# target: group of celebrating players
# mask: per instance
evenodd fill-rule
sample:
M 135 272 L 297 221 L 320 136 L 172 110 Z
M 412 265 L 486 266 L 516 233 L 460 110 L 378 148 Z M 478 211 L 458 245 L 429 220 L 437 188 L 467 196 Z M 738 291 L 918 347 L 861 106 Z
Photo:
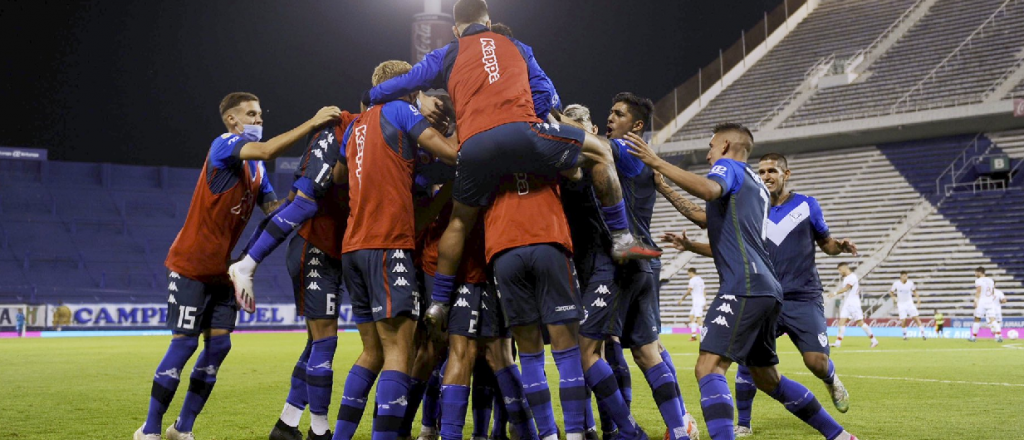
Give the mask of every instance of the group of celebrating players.
M 375 440 L 408 439 L 422 405 L 420 438 L 461 439 L 472 394 L 473 438 L 556 439 L 563 429 L 566 439 L 647 439 L 631 414 L 632 386 L 623 348 L 628 348 L 645 377 L 671 440 L 697 439 L 696 420 L 686 411 L 671 354 L 659 343 L 660 251 L 649 228 L 656 199 L 661 193 L 688 219 L 709 230 L 709 244 L 691 242 L 684 234 L 662 237 L 673 246 L 713 258 L 720 277 L 720 292 L 710 304 L 695 369 L 708 436 L 716 440 L 751 434 L 750 411 L 754 394 L 760 388 L 829 440 L 856 439 L 834 420 L 806 387 L 777 373 L 776 337 L 786 332 L 801 351 L 806 366 L 825 383 L 838 411 L 847 412 L 849 396 L 829 358 L 821 285 L 813 260 L 816 246 L 831 255 L 857 252 L 852 242 L 832 239 L 815 198 L 785 190 L 790 173 L 784 155 L 764 154 L 756 171 L 746 164 L 754 145 L 752 133 L 740 124 L 716 125 L 707 158 L 712 167 L 706 177 L 691 173 L 660 159 L 642 138 L 653 109 L 651 101 L 626 92 L 614 96 L 605 136 L 600 138 L 585 106 L 564 106 L 529 47 L 515 39 L 507 27 L 491 25 L 485 0 L 460 0 L 454 5 L 455 40 L 415 65 L 391 60 L 376 67 L 358 115 L 326 106 L 304 125 L 262 142 L 262 112 L 256 95 L 232 92 L 219 105 L 227 132 L 212 141 L 186 220 L 168 255 L 168 321 L 174 336 L 154 375 L 148 415 L 134 440 L 160 440 L 163 416 L 174 396 L 185 364 L 204 339 L 178 419 L 163 432 L 168 440 L 193 439 L 193 426 L 216 382 L 218 370 L 229 352 L 238 309 L 254 312 L 253 276 L 260 262 L 297 230 L 286 249 L 298 309 L 306 319 L 309 339 L 296 364 L 284 409 L 270 435 L 271 440 L 302 439 L 298 424 L 306 407 L 311 415 L 307 439 L 353 439 L 376 383 L 371 437 Z M 348 293 L 363 349 L 346 376 L 333 433 L 328 420 L 338 328 L 338 303 L 343 291 Z M 288 199 L 277 201 L 262 163 L 309 136 Z M 238 261 L 229 266 L 230 255 L 257 203 L 266 215 Z M 564 424 L 557 426 L 545 366 L 545 344 L 552 348 Z M 732 363 L 740 363 L 736 384 L 737 423 L 725 374 Z M 708 204 L 699 208 L 671 189 L 666 179 Z M 448 95 L 430 96 L 423 91 L 438 89 Z M 600 430 L 591 410 L 596 399 Z

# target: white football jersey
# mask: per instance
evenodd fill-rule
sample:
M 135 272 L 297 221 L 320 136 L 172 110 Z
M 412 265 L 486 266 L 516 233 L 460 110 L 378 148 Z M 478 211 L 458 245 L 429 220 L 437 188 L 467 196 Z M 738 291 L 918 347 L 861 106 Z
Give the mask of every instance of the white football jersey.
M 706 301 L 705 284 L 702 278 L 698 276 L 695 276 L 689 280 L 688 286 L 691 290 L 692 295 L 695 302 Z
M 909 303 L 913 302 L 913 291 L 916 290 L 916 286 L 912 280 L 908 280 L 906 284 L 898 280 L 893 283 L 891 288 L 897 295 L 897 303 Z
M 978 299 L 979 303 L 990 304 L 995 300 L 995 292 L 994 281 L 992 278 L 985 276 L 976 279 L 975 284 L 976 287 L 980 287 L 981 291 Z
M 996 289 L 994 291 L 994 298 L 997 308 L 1005 298 L 1005 295 L 1003 291 Z
M 845 277 L 843 283 L 844 287 L 847 286 L 853 286 L 845 294 L 844 301 L 853 301 L 860 302 L 860 296 L 859 279 L 855 273 L 851 273 Z

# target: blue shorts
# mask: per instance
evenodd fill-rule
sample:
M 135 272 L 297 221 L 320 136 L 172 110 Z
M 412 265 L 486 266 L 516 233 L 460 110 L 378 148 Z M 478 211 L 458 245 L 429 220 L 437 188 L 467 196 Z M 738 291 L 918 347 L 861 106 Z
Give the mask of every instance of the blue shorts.
M 655 286 L 655 292 L 657 300 L 655 302 L 655 315 L 657 319 L 657 325 L 660 330 L 662 324 L 660 312 L 660 295 L 661 281 L 660 276 L 662 268 L 661 258 L 651 259 L 650 264 Z
M 638 348 L 658 340 L 659 331 L 658 302 L 656 287 L 652 273 L 643 271 L 629 270 L 620 269 L 615 281 L 619 284 L 620 300 L 627 302 L 617 309 L 620 314 L 619 319 L 622 323 L 620 338 L 621 345 L 625 348 Z
M 477 134 L 462 143 L 458 156 L 453 192 L 453 198 L 463 204 L 477 207 L 488 206 L 493 200 L 501 177 L 516 173 L 556 176 L 559 172 L 576 167 L 586 133 L 581 129 L 567 125 L 553 125 L 546 123 L 517 122 L 504 124 Z
M 489 283 L 478 283 L 476 284 L 463 284 L 458 286 L 452 294 L 448 329 L 449 333 L 474 339 L 481 338 L 509 338 L 509 329 L 504 323 L 496 293 Z
M 232 284 L 221 284 L 205 283 L 186 277 L 170 270 L 168 276 L 168 311 L 167 326 L 176 334 L 192 336 L 198 336 L 204 329 L 220 329 L 234 331 L 237 317 L 237 309 Z
M 493 269 L 496 287 L 507 324 L 512 327 L 534 324 L 555 324 L 568 321 L 579 321 L 583 316 L 582 305 L 571 257 L 560 246 L 548 244 L 538 244 L 511 249 L 503 252 L 493 259 Z
M 289 243 L 286 260 L 287 268 L 292 281 L 297 314 L 308 319 L 338 319 L 338 306 L 344 290 L 341 261 L 330 256 L 311 244 L 299 235 L 295 235 Z
M 354 321 L 358 324 L 405 316 L 417 321 L 420 316 L 421 298 L 416 270 L 412 260 L 412 250 L 392 249 L 363 249 L 342 254 L 343 277 L 346 288 L 351 298 Z
M 699 350 L 716 354 L 745 366 L 764 367 L 778 365 L 778 359 L 776 351 L 777 319 L 782 307 L 781 301 L 772 296 L 748 297 L 720 293 L 711 303 L 702 330 L 702 338 Z
M 598 269 L 589 279 L 587 284 L 583 288 L 582 302 L 584 310 L 584 316 L 580 323 L 580 334 L 594 340 L 605 340 L 609 336 L 621 336 L 622 323 L 618 311 L 620 294 L 618 285 L 614 279 L 614 266 L 609 271 L 605 269 Z
M 783 300 L 782 309 L 778 319 L 777 330 L 777 336 L 781 336 L 785 332 L 801 353 L 812 352 L 819 352 L 829 356 L 830 351 L 822 297 L 818 296 L 817 298 L 809 301 L 801 301 Z

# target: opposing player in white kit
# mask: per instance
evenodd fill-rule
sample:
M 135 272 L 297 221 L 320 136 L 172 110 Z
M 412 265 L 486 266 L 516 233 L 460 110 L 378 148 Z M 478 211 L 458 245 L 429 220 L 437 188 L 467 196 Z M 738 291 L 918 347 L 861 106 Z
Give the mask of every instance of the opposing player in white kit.
M 688 274 L 690 278 L 686 294 L 679 300 L 680 306 L 686 298 L 692 294 L 693 298 L 692 305 L 689 315 L 689 327 L 691 334 L 691 341 L 696 341 L 699 333 L 699 330 L 703 325 L 704 308 L 706 304 L 706 299 L 705 284 L 702 278 L 698 276 L 695 268 L 688 268 Z
M 844 336 L 847 322 L 852 320 L 855 325 L 859 325 L 865 332 L 871 340 L 871 348 L 878 346 L 878 341 L 874 336 L 870 328 L 863 320 L 863 312 L 861 307 L 860 294 L 859 279 L 855 273 L 849 268 L 848 264 L 844 262 L 837 266 L 839 272 L 844 278 L 843 283 L 843 287 L 839 290 L 830 294 L 829 298 L 839 295 L 845 295 L 841 306 L 839 324 L 838 322 L 839 329 L 836 342 L 831 345 L 834 347 L 840 347 Z
M 924 327 L 919 316 L 918 306 L 920 305 L 920 297 L 917 291 L 915 283 L 909 280 L 907 271 L 901 271 L 899 280 L 894 282 L 888 294 L 896 301 L 903 334 L 903 339 L 907 341 L 907 335 L 908 319 L 913 319 L 920 329 L 922 339 L 927 339 Z
M 974 321 L 971 332 L 971 337 L 967 340 L 970 342 L 975 342 L 981 325 L 981 319 L 986 318 L 993 334 L 996 336 L 996 342 L 1002 342 L 1001 333 L 1001 324 L 997 319 L 997 314 L 999 314 L 999 307 L 995 291 L 994 280 L 986 275 L 985 267 L 978 267 L 975 271 L 976 279 L 975 283 L 976 289 L 974 297 L 975 312 L 974 313 Z

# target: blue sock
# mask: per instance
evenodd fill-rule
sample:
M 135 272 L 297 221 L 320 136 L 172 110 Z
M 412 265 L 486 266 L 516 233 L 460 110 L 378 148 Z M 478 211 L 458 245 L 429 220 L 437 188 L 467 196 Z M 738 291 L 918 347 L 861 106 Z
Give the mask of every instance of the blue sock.
M 629 366 L 625 359 L 622 346 L 619 342 L 608 340 L 605 347 L 607 363 L 612 369 L 618 383 L 618 387 L 628 408 L 631 404 L 632 399 L 631 376 Z
M 263 233 L 263 232 L 274 216 L 275 216 L 285 209 L 290 203 L 290 201 L 286 199 L 278 207 L 264 218 L 253 232 L 249 240 L 243 249 L 241 254 L 244 255 L 248 254 L 250 250 L 256 243 Z
M 601 207 L 602 215 L 608 228 L 612 231 L 624 230 L 628 228 L 628 222 L 626 214 L 624 201 L 619 201 L 616 205 L 609 207 Z
M 311 417 L 317 421 L 311 428 L 316 435 L 323 435 L 328 428 L 327 416 L 332 394 L 334 373 L 332 365 L 337 346 L 337 335 L 313 341 L 307 368 L 307 377 L 309 406 Z
M 526 353 L 520 352 L 520 360 L 522 367 L 522 379 L 525 396 L 534 416 L 540 438 L 545 439 L 558 433 L 552 407 L 550 391 L 544 369 L 544 351 L 536 353 Z
M 678 377 L 677 372 L 672 361 L 672 357 L 670 353 L 666 348 L 659 353 L 663 361 L 668 367 L 672 373 L 676 380 L 677 390 L 679 390 L 679 381 Z M 680 391 L 680 401 L 682 413 L 685 415 L 687 411 L 685 405 L 684 399 L 682 397 Z
M 833 385 L 835 378 L 835 368 L 834 364 L 831 359 L 829 359 L 827 372 L 825 378 L 821 378 L 823 382 L 829 385 Z
M 559 374 L 559 395 L 562 408 L 565 429 L 566 433 L 584 433 L 588 427 L 586 423 L 586 408 L 589 404 L 586 385 L 583 375 L 580 351 L 578 345 L 567 349 L 552 352 Z
M 507 429 L 509 414 L 506 408 L 501 395 L 500 388 L 498 388 L 494 398 L 493 409 L 493 421 L 491 431 L 491 437 L 496 439 L 499 438 L 508 438 Z
M 410 387 L 409 404 L 403 420 L 402 426 L 399 431 L 399 437 L 410 437 L 415 417 L 419 409 L 423 399 L 427 384 L 425 382 L 413 377 L 410 382 Z
M 348 440 L 352 439 L 363 415 L 369 393 L 377 377 L 377 373 L 358 365 L 353 365 L 348 374 L 344 386 L 343 394 L 339 407 L 334 438 L 336 440 Z
M 598 404 L 599 410 L 611 417 L 623 438 L 631 439 L 637 437 L 639 429 L 622 396 L 611 368 L 604 359 L 598 361 L 587 370 L 584 375 L 587 384 L 593 392 Z
M 378 382 L 375 399 L 376 409 L 372 427 L 372 440 L 397 440 L 398 432 L 402 423 L 408 403 L 409 385 L 412 377 L 399 371 L 387 370 L 381 373 Z
M 786 409 L 822 434 L 826 439 L 831 440 L 843 433 L 843 427 L 837 423 L 820 404 L 813 394 L 804 386 L 783 376 L 782 376 L 778 386 L 773 392 L 769 393 L 772 397 L 784 405 Z
M 446 361 L 438 366 L 433 372 L 427 384 L 422 403 L 422 415 L 421 422 L 422 426 L 434 429 L 439 429 L 440 392 L 443 370 L 446 365 Z
M 733 404 L 726 378 L 719 374 L 710 374 L 699 380 L 699 385 L 701 397 L 701 406 L 710 439 L 715 440 L 734 439 L 733 414 Z
M 217 373 L 221 365 L 231 348 L 230 333 L 205 339 L 204 344 L 204 349 L 197 360 L 190 378 L 190 383 L 176 426 L 180 432 L 191 432 L 196 418 L 203 408 L 216 382 Z
M 598 410 L 602 432 L 604 433 L 606 437 L 614 433 L 617 427 L 614 421 L 611 416 L 607 411 L 605 406 L 600 405 L 600 402 L 598 405 Z
M 533 422 L 533 416 L 528 403 L 525 398 L 523 385 L 518 367 L 513 364 L 497 372 L 496 377 L 501 391 L 504 404 L 509 416 L 509 420 L 523 439 L 535 439 L 539 436 Z
M 441 425 L 440 436 L 442 440 L 461 440 L 463 436 L 463 432 L 469 400 L 470 388 L 466 386 L 458 385 L 442 385 L 441 390 Z
M 648 369 L 645 373 L 645 377 L 652 391 L 652 395 L 673 440 L 690 440 L 686 433 L 685 424 L 683 420 L 682 401 L 675 376 L 667 365 L 663 361 Z
M 198 337 L 181 337 L 172 339 L 163 359 L 158 366 L 154 376 L 147 419 L 143 427 L 143 433 L 150 434 L 162 434 L 162 418 L 174 396 L 179 383 L 179 378 L 185 364 L 198 347 Z
M 306 369 L 312 346 L 312 340 L 307 339 L 306 345 L 293 370 L 291 380 L 291 384 L 287 398 L 286 403 L 303 411 L 308 403 L 308 396 L 306 378 Z
M 757 388 L 754 384 L 750 370 L 744 366 L 739 366 L 736 376 L 735 387 L 735 400 L 738 417 L 737 424 L 746 427 L 751 427 L 752 411 L 752 404 L 757 392 Z
M 596 421 L 594 417 L 592 405 L 592 394 L 589 388 L 585 386 L 585 426 L 588 431 L 592 430 L 596 431 L 597 427 Z
M 434 277 L 434 289 L 431 296 L 432 301 L 437 301 L 445 304 L 449 304 L 451 295 L 454 289 L 455 280 L 455 276 L 451 275 L 445 275 L 437 272 Z
M 493 402 L 497 392 L 496 390 L 497 386 L 495 375 L 486 362 L 482 359 L 478 359 L 474 364 L 472 388 L 472 395 L 473 437 L 487 437 L 490 423 Z
M 316 215 L 317 209 L 317 202 L 303 197 L 296 196 L 284 209 L 280 209 L 270 216 L 271 221 L 267 223 L 263 231 L 248 251 L 248 255 L 255 261 L 259 263 L 282 243 L 292 231 L 302 223 Z

